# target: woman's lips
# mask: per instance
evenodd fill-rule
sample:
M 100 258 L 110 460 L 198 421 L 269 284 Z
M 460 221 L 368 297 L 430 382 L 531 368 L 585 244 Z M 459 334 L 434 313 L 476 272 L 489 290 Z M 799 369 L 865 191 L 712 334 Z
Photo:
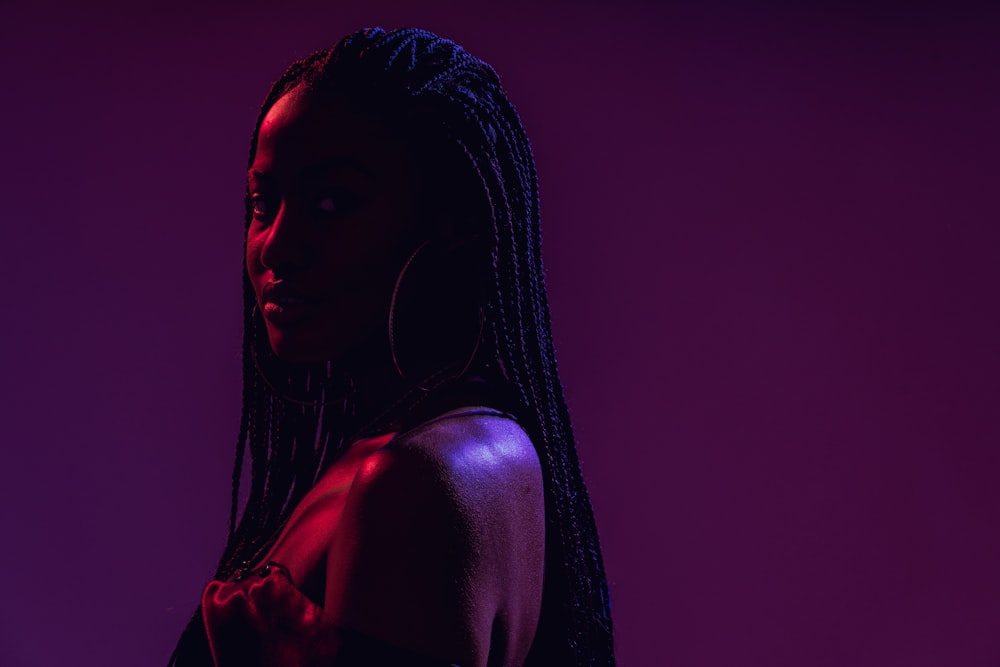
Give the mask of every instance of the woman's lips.
M 270 323 L 277 326 L 291 326 L 297 324 L 309 315 L 313 308 L 320 300 L 303 293 L 293 285 L 282 281 L 274 281 L 266 284 L 263 289 L 262 300 L 262 313 L 265 319 Z
M 313 309 L 316 303 L 300 298 L 287 297 L 264 302 L 262 310 L 263 316 L 268 322 L 280 327 L 295 325 L 305 319 Z

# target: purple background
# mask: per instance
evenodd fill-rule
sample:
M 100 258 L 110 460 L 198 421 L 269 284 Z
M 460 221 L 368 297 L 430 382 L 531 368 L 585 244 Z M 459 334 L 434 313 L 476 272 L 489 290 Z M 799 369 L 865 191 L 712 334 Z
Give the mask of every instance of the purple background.
M 634 3 L 576 3 L 572 11 L 521 4 L 299 2 L 281 10 L 261 1 L 208 9 L 187 2 L 46 5 L 3 9 L 0 168 L 3 208 L 3 437 L 0 664 L 13 665 L 163 665 L 223 547 L 232 456 L 239 415 L 239 333 L 243 174 L 250 131 L 267 86 L 290 61 L 364 24 L 417 24 L 453 38 L 498 68 L 533 140 L 540 172 L 555 335 L 612 586 L 621 665 L 910 666 L 1000 664 L 1000 366 L 998 162 L 998 13 L 967 5 L 901 9 L 753 9 L 733 3 L 665 10 Z

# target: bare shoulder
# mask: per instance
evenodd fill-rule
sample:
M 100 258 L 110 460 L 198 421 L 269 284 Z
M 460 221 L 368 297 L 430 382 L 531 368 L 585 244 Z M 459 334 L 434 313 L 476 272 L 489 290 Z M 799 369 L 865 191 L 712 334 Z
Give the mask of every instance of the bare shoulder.
M 350 491 L 344 518 L 328 559 L 326 610 L 345 626 L 397 645 L 465 665 L 490 664 L 520 664 L 532 641 L 540 607 L 544 553 L 544 500 L 540 462 L 530 438 L 514 420 L 483 410 L 467 409 L 450 412 L 410 431 L 368 457 L 360 469 Z
M 439 482 L 456 485 L 457 489 L 471 492 L 474 497 L 483 492 L 514 495 L 510 500 L 516 501 L 518 493 L 530 494 L 534 491 L 541 491 L 541 469 L 536 451 L 528 435 L 516 421 L 499 413 L 473 408 L 452 411 L 410 431 L 390 443 L 382 450 L 385 455 L 410 461 L 419 467 L 428 466 L 439 475 Z

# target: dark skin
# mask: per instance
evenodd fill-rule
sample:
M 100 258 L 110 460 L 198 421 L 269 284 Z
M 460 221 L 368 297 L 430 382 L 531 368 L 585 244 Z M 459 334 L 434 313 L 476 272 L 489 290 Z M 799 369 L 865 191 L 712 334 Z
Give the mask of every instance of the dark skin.
M 320 362 L 344 357 L 383 321 L 395 277 L 405 258 L 416 246 L 417 224 L 412 160 L 405 150 L 377 122 L 338 100 L 305 96 L 297 89 L 279 99 L 263 119 L 255 155 L 248 177 L 248 187 L 255 211 L 247 236 L 247 266 L 267 328 L 271 345 L 279 357 L 289 362 Z M 270 301 L 267 287 L 285 288 L 288 292 Z M 305 300 L 303 305 L 288 300 Z
M 330 623 L 403 648 L 469 667 L 490 664 L 521 665 L 530 647 L 540 612 L 544 553 L 544 506 L 541 468 L 533 445 L 518 424 L 500 416 L 453 411 L 448 417 L 414 428 L 386 446 L 353 447 L 331 467 L 298 506 L 266 559 L 284 564 L 304 595 L 321 606 Z M 415 159 L 376 121 L 339 100 L 295 90 L 279 99 L 264 118 L 248 182 L 255 212 L 247 236 L 247 267 L 275 354 L 289 362 L 332 361 L 361 369 L 368 396 L 391 395 L 400 387 L 388 354 L 370 353 L 384 334 L 387 307 L 398 269 L 417 245 L 448 228 L 449 220 L 438 220 L 439 228 L 425 230 L 417 220 Z

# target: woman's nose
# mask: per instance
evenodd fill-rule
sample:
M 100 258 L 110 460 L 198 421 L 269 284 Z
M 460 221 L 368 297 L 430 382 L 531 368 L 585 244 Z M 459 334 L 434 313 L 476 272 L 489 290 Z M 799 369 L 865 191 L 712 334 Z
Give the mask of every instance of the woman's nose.
M 307 262 L 308 243 L 305 226 L 297 217 L 293 208 L 283 203 L 273 221 L 266 231 L 267 235 L 261 247 L 260 261 L 263 266 L 278 274 L 293 273 L 305 267 Z

